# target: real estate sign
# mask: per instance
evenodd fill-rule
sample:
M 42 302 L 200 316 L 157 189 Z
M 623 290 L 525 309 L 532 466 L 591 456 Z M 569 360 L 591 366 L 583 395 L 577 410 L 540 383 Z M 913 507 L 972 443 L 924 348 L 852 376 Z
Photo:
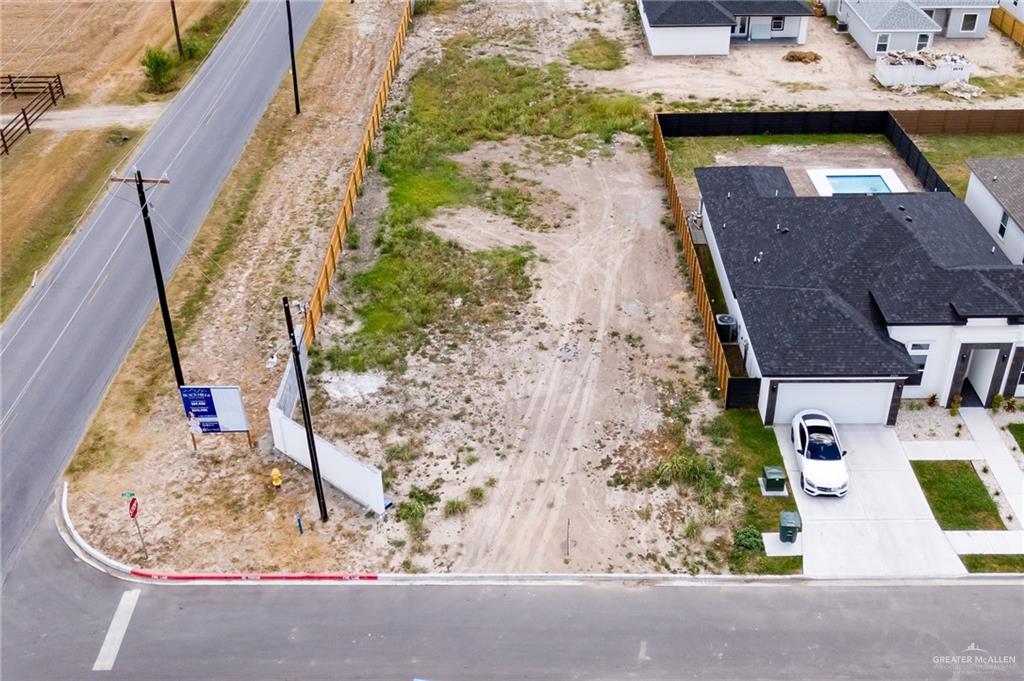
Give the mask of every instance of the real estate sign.
M 247 432 L 249 427 L 239 386 L 181 386 L 180 391 L 186 415 L 191 429 L 206 433 Z

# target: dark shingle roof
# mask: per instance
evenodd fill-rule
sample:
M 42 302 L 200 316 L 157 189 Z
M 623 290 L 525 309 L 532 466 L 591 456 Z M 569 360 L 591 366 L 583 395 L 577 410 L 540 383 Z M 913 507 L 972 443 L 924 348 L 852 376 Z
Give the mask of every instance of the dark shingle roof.
M 728 280 L 737 298 L 761 370 L 764 376 L 878 376 L 907 375 L 914 370 L 904 346 L 888 337 L 886 325 L 963 324 L 967 316 L 1024 318 L 1024 267 L 1009 264 L 1001 251 L 992 252 L 993 240 L 961 201 L 948 192 L 866 196 L 796 197 L 782 167 L 714 167 L 695 171 Z
M 1024 157 L 1004 157 L 1002 158 L 990 158 L 968 159 L 967 163 L 971 170 L 988 190 L 1014 219 L 1024 226 Z
M 803 16 L 812 14 L 809 8 L 802 0 L 644 0 L 643 7 L 649 24 L 653 27 L 707 26 L 731 26 L 735 24 L 737 15 L 765 16 Z

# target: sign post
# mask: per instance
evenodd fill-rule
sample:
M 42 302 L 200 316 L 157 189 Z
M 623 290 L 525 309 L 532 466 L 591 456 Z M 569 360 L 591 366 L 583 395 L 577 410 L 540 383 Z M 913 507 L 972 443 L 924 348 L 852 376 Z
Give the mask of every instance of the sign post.
M 129 516 L 133 521 L 137 530 L 146 560 L 149 559 L 148 554 L 137 518 L 139 507 L 138 498 L 133 495 L 129 498 L 128 505 L 128 510 Z

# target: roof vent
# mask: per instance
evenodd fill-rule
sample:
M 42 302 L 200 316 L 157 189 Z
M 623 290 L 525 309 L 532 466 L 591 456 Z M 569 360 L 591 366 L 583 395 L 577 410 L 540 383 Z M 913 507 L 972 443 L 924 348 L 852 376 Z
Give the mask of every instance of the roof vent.
M 997 247 L 993 246 L 992 245 L 990 253 L 991 252 L 993 255 L 995 252 Z
M 777 188 L 774 193 L 775 197 L 778 197 L 779 195 L 779 191 Z
M 776 230 L 777 232 L 781 230 L 781 223 L 777 223 L 776 228 Z
M 785 227 L 780 230 L 783 234 L 787 233 L 791 230 L 787 227 Z
M 904 206 L 902 205 L 898 205 L 898 209 L 901 211 L 905 211 L 906 210 Z
M 998 181 L 998 175 L 993 175 L 992 180 L 994 182 Z
M 910 216 L 906 216 L 905 218 L 906 222 L 913 222 L 913 218 Z
M 755 264 L 760 263 L 763 257 L 763 251 L 759 251 L 757 255 L 754 257 L 753 261 Z
M 727 192 L 727 198 L 730 199 L 731 199 L 731 191 Z

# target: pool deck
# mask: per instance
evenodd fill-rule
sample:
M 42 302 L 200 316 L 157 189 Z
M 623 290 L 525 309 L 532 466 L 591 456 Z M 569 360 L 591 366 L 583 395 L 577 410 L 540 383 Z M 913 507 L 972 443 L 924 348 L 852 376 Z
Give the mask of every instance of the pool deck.
M 829 177 L 842 176 L 863 176 L 880 177 L 890 191 L 884 193 L 906 193 L 908 190 L 892 168 L 808 168 L 806 172 L 819 196 L 831 196 L 838 193 L 853 193 L 851 192 L 837 192 L 830 181 Z

